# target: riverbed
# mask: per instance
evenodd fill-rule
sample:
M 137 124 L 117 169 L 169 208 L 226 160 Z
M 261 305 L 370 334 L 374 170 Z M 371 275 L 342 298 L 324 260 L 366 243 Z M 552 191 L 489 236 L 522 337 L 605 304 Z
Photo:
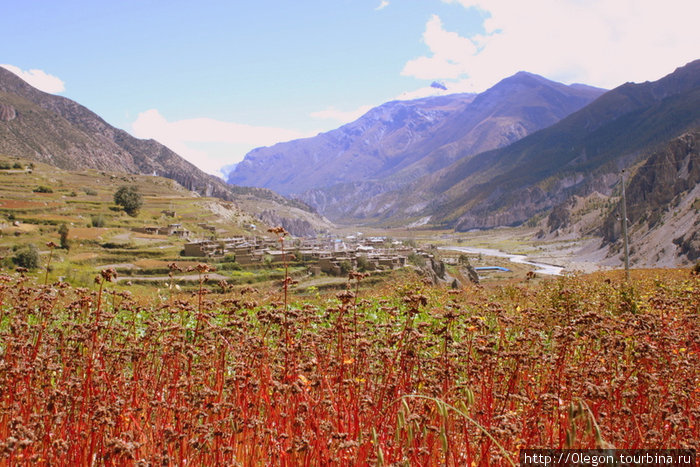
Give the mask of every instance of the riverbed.
M 529 265 L 535 267 L 534 273 L 549 275 L 562 275 L 564 267 L 536 262 L 528 260 L 528 257 L 524 255 L 512 254 L 494 249 L 472 247 L 454 246 L 447 246 L 443 247 L 440 247 L 441 250 L 446 250 L 457 251 L 470 254 L 480 254 L 485 256 L 489 256 L 502 258 L 506 258 L 514 263 Z

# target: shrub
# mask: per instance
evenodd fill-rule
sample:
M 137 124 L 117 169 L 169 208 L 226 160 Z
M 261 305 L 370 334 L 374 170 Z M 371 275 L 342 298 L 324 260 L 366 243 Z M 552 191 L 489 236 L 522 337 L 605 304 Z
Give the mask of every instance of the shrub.
M 357 259 L 357 267 L 358 271 L 363 272 L 374 269 L 372 265 L 367 258 L 368 257 L 362 256 L 358 256 Z
M 352 269 L 352 265 L 349 261 L 345 260 L 339 264 L 339 266 L 342 274 L 345 275 L 349 273 Z
M 130 243 L 120 243 L 110 242 L 106 242 L 102 244 L 101 243 L 102 248 L 109 249 L 130 249 L 134 247 L 135 246 Z
M 123 208 L 126 213 L 131 216 L 136 216 L 143 203 L 143 199 L 136 186 L 132 185 L 133 186 L 121 186 L 114 195 L 114 202 Z
M 94 189 L 90 188 L 83 188 L 84 193 L 87 195 L 92 196 L 96 196 L 97 194 L 97 193 Z
M 62 223 L 59 228 L 58 232 L 60 236 L 60 242 L 61 248 L 66 249 L 66 250 L 70 249 L 70 244 L 68 239 L 69 229 L 67 225 L 68 224 Z
M 49 187 L 41 185 L 34 189 L 33 192 L 38 193 L 53 193 L 53 189 Z
M 100 227 L 100 228 L 105 226 L 105 219 L 103 215 L 101 214 L 95 214 L 91 215 L 91 226 L 94 227 Z
M 218 267 L 218 269 L 228 271 L 238 271 L 242 270 L 242 268 L 238 263 L 234 262 L 223 262 L 225 263 L 221 263 Z
M 12 167 L 14 169 L 22 169 L 24 168 L 22 164 L 18 162 L 15 162 Z
M 1 161 L 0 164 L 0 170 L 8 170 L 12 168 L 11 164 L 9 162 L 5 161 Z
M 29 244 L 17 250 L 15 254 L 12 259 L 15 265 L 29 269 L 36 269 L 39 267 L 40 257 L 39 253 L 37 249 L 33 244 Z
M 415 253 L 412 253 L 408 256 L 407 261 L 411 264 L 420 267 L 425 267 L 426 263 L 425 258 Z

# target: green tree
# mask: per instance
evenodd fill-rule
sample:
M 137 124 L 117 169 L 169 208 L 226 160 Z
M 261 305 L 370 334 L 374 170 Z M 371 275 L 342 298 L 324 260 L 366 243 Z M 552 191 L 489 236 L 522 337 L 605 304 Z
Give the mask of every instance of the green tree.
M 15 254 L 12 259 L 17 266 L 22 267 L 29 269 L 35 269 L 39 267 L 40 256 L 37 248 L 33 244 L 29 244 L 17 250 Z
M 121 186 L 114 195 L 114 202 L 123 208 L 126 213 L 131 216 L 136 216 L 143 203 L 143 199 L 136 186 Z
M 68 224 L 62 223 L 59 228 L 58 232 L 60 236 L 60 247 L 67 250 L 70 249 L 70 243 L 68 239 L 69 229 L 67 225 Z
M 411 264 L 420 267 L 425 267 L 426 265 L 426 261 L 424 257 L 415 253 L 410 253 L 407 259 L 407 261 Z
M 358 256 L 356 259 L 357 263 L 357 267 L 358 271 L 363 272 L 373 269 L 371 264 L 366 256 Z
M 349 261 L 345 260 L 339 264 L 339 265 L 341 272 L 341 274 L 345 275 L 349 273 L 352 269 L 352 265 Z

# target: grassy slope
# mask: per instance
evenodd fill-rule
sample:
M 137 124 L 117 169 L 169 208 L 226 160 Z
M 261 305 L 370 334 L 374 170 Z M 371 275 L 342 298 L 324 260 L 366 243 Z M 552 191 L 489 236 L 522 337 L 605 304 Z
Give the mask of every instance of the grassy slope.
M 165 226 L 172 223 L 179 223 L 189 230 L 194 238 L 206 238 L 209 234 L 197 224 L 205 223 L 216 226 L 218 236 L 251 235 L 250 224 L 259 224 L 263 233 L 267 228 L 231 202 L 196 196 L 171 180 L 158 177 L 116 174 L 90 170 L 77 172 L 65 171 L 35 162 L 33 170 L 29 170 L 29 161 L 0 156 L 0 162 L 20 163 L 24 169 L 0 170 L 0 253 L 8 266 L 13 248 L 34 243 L 43 254 L 44 261 L 48 253 L 47 242 L 59 243 L 58 227 L 64 222 L 69 228 L 70 250 L 57 249 L 53 256 L 52 279 L 63 277 L 75 285 L 86 285 L 91 282 L 97 267 L 110 264 L 133 263 L 140 259 L 177 260 L 186 239 L 156 235 L 133 233 L 130 228 L 148 226 Z M 145 201 L 137 217 L 129 217 L 113 203 L 113 194 L 121 185 L 137 185 Z M 92 227 L 92 217 L 101 216 L 104 221 L 104 227 Z M 54 193 L 33 192 L 40 186 L 50 187 Z M 163 216 L 163 210 L 175 210 L 175 218 Z

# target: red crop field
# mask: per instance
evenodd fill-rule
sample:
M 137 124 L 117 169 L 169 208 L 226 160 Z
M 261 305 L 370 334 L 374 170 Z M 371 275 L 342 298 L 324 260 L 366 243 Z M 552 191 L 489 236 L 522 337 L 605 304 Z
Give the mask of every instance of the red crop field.
M 15 209 L 19 210 L 28 209 L 46 209 L 56 207 L 59 205 L 56 203 L 21 200 L 8 199 L 0 200 L 0 208 L 5 209 Z
M 0 465 L 516 465 L 521 448 L 700 448 L 699 320 L 700 280 L 687 270 L 636 272 L 629 285 L 616 275 L 573 276 L 533 283 L 454 290 L 430 286 L 413 277 L 383 289 L 363 290 L 361 275 L 352 274 L 348 290 L 328 299 L 269 298 L 253 289 L 233 290 L 223 283 L 197 292 L 156 299 L 139 298 L 113 288 L 111 270 L 99 275 L 93 289 L 73 288 L 65 284 L 37 285 L 17 273 L 0 275 Z

